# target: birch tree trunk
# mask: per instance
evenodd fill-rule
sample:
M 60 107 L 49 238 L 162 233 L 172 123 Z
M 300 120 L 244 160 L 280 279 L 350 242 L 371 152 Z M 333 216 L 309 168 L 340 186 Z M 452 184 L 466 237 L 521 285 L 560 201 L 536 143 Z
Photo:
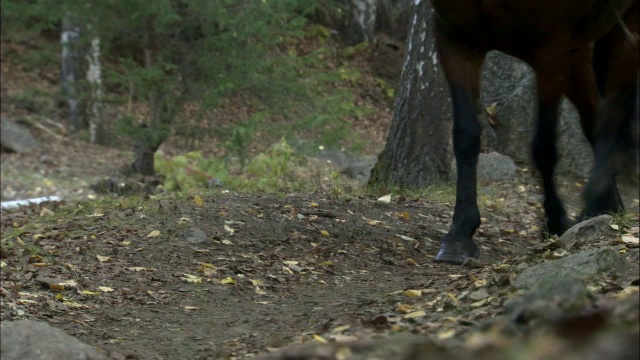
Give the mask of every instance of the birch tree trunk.
M 443 181 L 449 181 L 452 175 L 451 126 L 452 112 L 449 99 L 449 93 L 445 78 L 436 55 L 435 44 L 430 22 L 433 12 L 430 1 L 423 1 L 414 2 L 413 15 L 400 87 L 397 94 L 391 127 L 385 147 L 372 171 L 368 184 L 370 187 L 397 186 L 408 188 L 419 188 Z
M 92 34 L 89 52 L 87 56 L 87 61 L 89 65 L 87 70 L 86 77 L 90 87 L 91 93 L 89 104 L 89 124 L 90 142 L 94 144 L 106 144 L 107 140 L 102 111 L 103 105 L 102 70 L 100 60 L 100 37 L 96 34 Z M 91 32 L 91 25 L 89 29 Z
M 346 27 L 344 33 L 344 37 L 348 44 L 353 45 L 364 42 L 375 43 L 375 30 L 377 10 L 377 4 L 378 0 L 350 0 L 348 9 L 350 13 L 350 17 L 347 21 Z
M 62 52 L 61 57 L 61 77 L 62 82 L 61 86 L 68 106 L 67 121 L 72 133 L 87 128 L 86 120 L 84 114 L 84 101 L 81 100 L 81 88 L 79 82 L 82 65 L 82 51 L 80 43 L 81 30 L 77 20 L 72 14 L 67 14 L 62 21 L 62 28 L 60 40 Z

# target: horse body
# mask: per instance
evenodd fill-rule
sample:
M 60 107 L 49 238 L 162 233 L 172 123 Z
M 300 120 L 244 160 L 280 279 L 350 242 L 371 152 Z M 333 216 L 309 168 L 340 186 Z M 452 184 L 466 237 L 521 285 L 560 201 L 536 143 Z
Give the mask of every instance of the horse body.
M 576 107 L 580 115 L 582 129 L 594 150 L 596 165 L 585 192 L 585 205 L 581 219 L 623 209 L 616 183 L 612 160 L 615 154 L 634 142 L 629 139 L 634 118 L 638 91 L 638 34 L 640 26 L 640 6 L 638 0 L 432 0 L 435 14 L 434 29 L 438 54 L 450 87 L 454 116 L 453 137 L 457 171 L 457 191 L 452 227 L 442 241 L 436 261 L 458 263 L 478 257 L 479 251 L 472 237 L 480 223 L 477 201 L 476 168 L 480 144 L 480 127 L 477 113 L 479 109 L 480 69 L 486 53 L 491 50 L 498 50 L 526 61 L 536 71 L 538 112 L 532 147 L 533 159 L 541 175 L 545 197 L 544 206 L 547 232 L 561 235 L 571 224 L 557 193 L 553 177 L 557 156 L 555 144 L 558 107 L 562 96 L 566 96 Z

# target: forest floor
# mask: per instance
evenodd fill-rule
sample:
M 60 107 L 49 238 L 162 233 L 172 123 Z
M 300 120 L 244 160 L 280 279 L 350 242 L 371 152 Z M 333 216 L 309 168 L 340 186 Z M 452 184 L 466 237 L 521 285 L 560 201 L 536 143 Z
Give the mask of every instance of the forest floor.
M 485 185 L 479 190 L 483 222 L 475 237 L 482 249 L 481 261 L 463 267 L 432 262 L 442 236 L 447 232 L 452 216 L 451 190 L 445 188 L 426 194 L 393 195 L 389 201 L 378 195 L 336 194 L 319 183 L 314 192 L 274 195 L 219 190 L 51 203 L 2 212 L 2 284 L 0 320 L 30 319 L 46 321 L 115 358 L 144 359 L 227 359 L 257 357 L 276 359 L 357 359 L 496 358 L 513 359 L 558 358 L 637 358 L 638 316 L 638 246 L 621 242 L 621 234 L 638 238 L 638 216 L 618 217 L 619 235 L 582 245 L 575 252 L 612 246 L 631 265 L 623 274 L 608 274 L 584 280 L 588 287 L 588 299 L 569 314 L 559 299 L 544 302 L 543 316 L 532 311 L 512 317 L 504 308 L 526 291 L 513 286 L 518 275 L 529 266 L 555 257 L 558 243 L 541 239 L 540 189 L 532 172 L 522 167 L 514 181 Z M 132 152 L 89 145 L 77 139 L 41 132 L 37 134 L 49 150 L 35 154 L 2 154 L 3 193 L 31 196 L 61 194 L 67 199 L 87 199 L 87 177 L 108 175 L 129 160 Z M 560 184 L 572 214 L 577 212 L 582 181 L 563 179 Z M 389 123 L 376 120 L 369 124 L 374 134 L 370 156 L 381 149 Z M 378 114 L 390 115 L 389 102 L 381 103 Z M 279 349 L 303 343 L 282 353 Z

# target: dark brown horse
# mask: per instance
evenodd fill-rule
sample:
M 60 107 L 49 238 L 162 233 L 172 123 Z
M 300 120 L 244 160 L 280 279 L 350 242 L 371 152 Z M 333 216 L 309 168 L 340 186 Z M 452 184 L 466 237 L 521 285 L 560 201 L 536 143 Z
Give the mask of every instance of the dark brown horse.
M 542 177 L 546 228 L 550 234 L 562 234 L 571 224 L 561 201 L 557 195 L 553 175 L 557 159 L 556 144 L 556 127 L 559 102 L 564 94 L 575 106 L 580 114 L 582 130 L 593 148 L 596 164 L 584 193 L 585 203 L 581 218 L 622 210 L 623 206 L 617 187 L 612 159 L 614 154 L 631 143 L 632 124 L 637 120 L 636 104 L 638 93 L 638 41 L 640 8 L 638 0 L 432 0 L 435 13 L 434 28 L 438 53 L 450 87 L 454 115 L 453 138 L 457 170 L 457 192 L 452 226 L 443 240 L 435 261 L 459 264 L 479 256 L 479 250 L 472 237 L 481 222 L 477 202 L 476 168 L 480 146 L 481 128 L 478 121 L 480 69 L 486 53 L 491 50 L 498 50 L 526 61 L 536 71 L 538 112 L 532 148 L 534 162 Z

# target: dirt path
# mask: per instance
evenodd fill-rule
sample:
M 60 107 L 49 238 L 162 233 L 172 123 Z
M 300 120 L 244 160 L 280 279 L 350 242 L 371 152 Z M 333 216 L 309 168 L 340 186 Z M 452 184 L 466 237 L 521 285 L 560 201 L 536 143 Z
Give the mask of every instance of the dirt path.
M 523 261 L 525 252 L 540 244 L 537 210 L 525 204 L 519 212 L 498 210 L 485 207 L 483 225 L 478 235 L 486 266 L 472 269 L 430 262 L 451 216 L 451 206 L 421 199 L 396 199 L 388 204 L 366 197 L 327 198 L 319 195 L 268 196 L 222 192 L 202 196 L 203 204 L 193 197 L 126 198 L 64 206 L 48 205 L 2 214 L 3 256 L 2 291 L 2 321 L 26 318 L 45 320 L 91 345 L 107 351 L 139 359 L 223 359 L 259 354 L 294 343 L 314 341 L 319 337 L 345 339 L 381 339 L 400 332 L 440 336 L 461 331 L 500 312 L 509 292 L 508 286 L 480 306 L 465 296 L 478 289 L 505 279 L 500 269 Z M 50 288 L 51 279 L 76 282 L 58 290 Z M 508 190 L 507 184 L 503 190 L 526 203 L 531 195 Z M 404 317 L 418 308 L 427 311 L 417 318 Z M 411 297 L 405 290 L 420 290 L 419 296 Z

